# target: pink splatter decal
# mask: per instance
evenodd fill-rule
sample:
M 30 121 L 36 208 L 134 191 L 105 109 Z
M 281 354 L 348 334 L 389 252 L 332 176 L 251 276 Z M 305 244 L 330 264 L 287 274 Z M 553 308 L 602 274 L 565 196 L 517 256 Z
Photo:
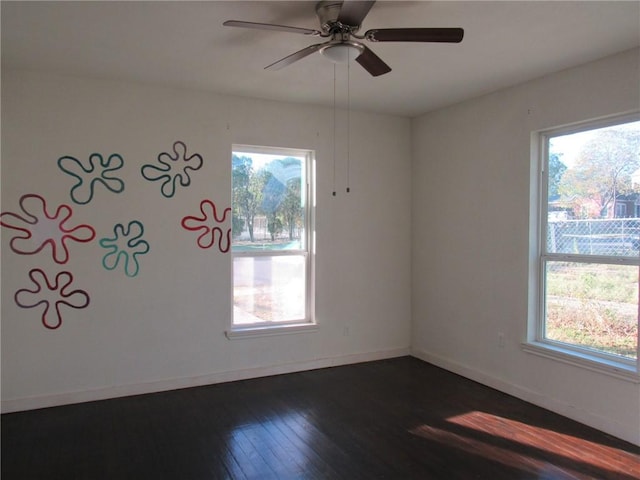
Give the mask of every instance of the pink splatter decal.
M 224 229 L 226 233 L 223 233 L 223 229 L 220 225 L 226 221 L 226 217 L 231 211 L 230 207 L 224 209 L 222 218 L 218 218 L 216 205 L 212 201 L 205 199 L 200 202 L 200 208 L 201 216 L 187 216 L 182 219 L 181 224 L 184 229 L 191 231 L 202 231 L 198 237 L 197 242 L 199 247 L 204 249 L 211 248 L 216 242 L 216 237 L 218 237 L 218 247 L 220 251 L 224 253 L 228 252 L 231 244 L 231 228 Z
M 18 290 L 14 295 L 14 299 L 17 305 L 23 308 L 33 308 L 41 305 L 45 306 L 42 316 L 42 322 L 45 327 L 49 329 L 58 329 L 62 324 L 63 319 L 60 308 L 62 304 L 75 309 L 86 308 L 89 304 L 90 300 L 88 294 L 82 290 L 76 290 L 68 291 L 68 288 L 73 281 L 73 277 L 70 272 L 64 271 L 57 274 L 53 282 L 50 281 L 44 271 L 40 269 L 32 269 L 29 273 L 30 278 L 35 287 L 33 290 L 27 288 Z
M 51 247 L 53 259 L 57 264 L 65 264 L 69 261 L 68 241 L 72 240 L 78 242 L 85 243 L 94 239 L 96 234 L 93 227 L 83 224 L 69 229 L 66 225 L 72 214 L 71 208 L 65 204 L 58 206 L 54 214 L 49 213 L 45 199 L 38 194 L 25 194 L 18 200 L 23 214 L 18 214 L 10 212 L 4 212 L 0 214 L 0 225 L 18 232 L 10 241 L 10 248 L 14 253 L 22 255 L 29 255 L 38 253 L 48 245 Z

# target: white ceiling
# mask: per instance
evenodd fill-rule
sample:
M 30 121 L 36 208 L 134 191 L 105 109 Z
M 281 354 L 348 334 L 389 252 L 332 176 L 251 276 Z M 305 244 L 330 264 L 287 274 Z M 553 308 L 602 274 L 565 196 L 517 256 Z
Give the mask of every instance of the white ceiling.
M 245 96 L 332 106 L 334 87 L 334 64 L 316 53 L 280 71 L 264 71 L 263 67 L 321 39 L 290 33 L 223 27 L 222 21 L 231 19 L 280 24 L 318 29 L 314 1 L 108 2 L 1 2 L 2 67 L 41 69 L 67 74 L 145 82 Z M 463 27 L 466 35 L 461 44 L 367 43 L 394 70 L 374 79 L 355 63 L 349 70 L 349 101 L 352 108 L 413 117 L 421 113 L 638 46 L 640 42 L 640 2 L 634 1 L 519 1 L 515 2 L 455 1 L 377 1 L 366 18 L 361 30 L 390 27 Z M 346 104 L 347 67 L 337 66 L 336 85 L 338 103 Z

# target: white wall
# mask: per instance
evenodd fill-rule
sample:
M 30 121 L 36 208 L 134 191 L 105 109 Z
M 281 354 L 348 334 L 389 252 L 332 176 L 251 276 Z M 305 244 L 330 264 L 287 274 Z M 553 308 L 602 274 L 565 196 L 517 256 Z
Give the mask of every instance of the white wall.
M 69 204 L 73 209 L 72 225 L 84 223 L 94 225 L 99 239 L 110 234 L 115 223 L 141 219 L 152 251 L 141 258 L 141 273 L 135 278 L 101 267 L 104 251 L 97 242 L 72 246 L 70 263 L 56 266 L 48 250 L 35 255 L 15 255 L 8 247 L 13 233 L 2 227 L 2 410 L 9 411 L 200 384 L 399 355 L 411 351 L 419 357 L 639 444 L 640 440 L 640 386 L 528 354 L 519 348 L 526 331 L 530 162 L 530 131 L 638 108 L 638 54 L 636 50 L 454 106 L 413 120 L 351 112 L 351 194 L 345 195 L 345 159 L 337 159 L 338 198 L 331 197 L 333 173 L 332 112 L 326 109 L 130 84 L 6 70 L 2 74 L 2 212 L 19 212 L 18 200 L 23 193 L 40 193 L 50 205 Z M 255 144 L 315 149 L 318 161 L 317 262 L 317 306 L 319 332 L 229 341 L 224 335 L 231 309 L 230 255 L 196 248 L 193 236 L 178 227 L 181 217 L 194 213 L 201 198 L 209 198 L 221 206 L 229 205 L 231 143 Z M 23 309 L 14 302 L 14 292 L 29 286 L 28 272 L 35 267 L 51 272 L 72 271 L 75 287 L 90 293 L 91 306 L 81 310 L 64 309 L 64 323 L 58 330 L 46 330 L 40 323 L 41 308 Z M 68 194 L 73 181 L 59 170 L 55 161 L 64 154 L 86 159 L 91 152 L 122 154 L 125 191 L 115 195 L 98 186 L 95 198 L 88 205 L 74 205 Z M 152 162 L 178 139 L 205 157 L 189 188 L 180 189 L 172 200 L 161 197 L 157 183 L 143 180 L 139 167 Z M 506 334 L 506 348 L 498 348 L 497 331 Z M 339 139 L 337 151 L 345 151 L 344 139 Z
M 414 120 L 412 127 L 413 188 L 412 349 L 416 356 L 568 416 L 635 443 L 640 443 L 640 385 L 525 353 L 520 344 L 525 340 L 528 307 L 529 199 L 531 176 L 530 136 L 532 131 L 639 109 L 640 105 L 639 50 L 633 50 L 431 113 Z M 506 336 L 505 348 L 499 348 L 498 331 Z
M 333 198 L 333 112 L 327 109 L 130 84 L 5 69 L 2 73 L 2 211 L 20 213 L 19 198 L 33 192 L 45 198 L 50 209 L 66 203 L 74 212 L 69 225 L 88 224 L 96 228 L 96 238 L 88 244 L 70 243 L 71 260 L 62 266 L 54 263 L 49 248 L 35 255 L 16 255 L 8 244 L 17 232 L 2 227 L 2 408 L 8 411 L 166 389 L 408 354 L 410 341 L 410 120 L 401 118 L 352 112 L 350 159 L 351 194 L 345 194 L 345 155 L 336 160 L 338 196 Z M 224 335 L 231 311 L 230 254 L 196 248 L 195 235 L 179 227 L 183 216 L 197 214 L 199 202 L 207 197 L 223 208 L 230 205 L 230 160 L 232 143 L 314 149 L 317 157 L 317 332 L 247 339 L 228 340 Z M 32 287 L 27 272 L 40 267 L 50 276 L 66 270 L 75 276 L 71 289 L 85 289 L 91 301 L 85 310 L 62 307 L 64 322 L 58 330 L 46 330 L 40 322 L 41 308 L 20 308 L 14 299 L 15 291 Z M 98 185 L 93 199 L 84 206 L 71 202 L 70 190 L 75 181 L 58 168 L 57 159 L 68 154 L 85 162 L 92 152 L 123 155 L 124 166 L 118 173 L 125 182 L 125 191 L 117 195 Z M 166 199 L 160 194 L 159 183 L 146 181 L 139 172 L 142 165 L 155 163 L 159 153 L 168 151 L 177 139 L 186 143 L 190 153 L 201 153 L 205 165 L 192 175 L 192 184 Z M 136 219 L 142 221 L 151 252 L 139 257 L 141 266 L 139 276 L 128 278 L 120 268 L 109 272 L 101 265 L 105 252 L 97 240 L 113 234 L 113 225 Z M 344 134 L 338 140 L 338 155 L 346 151 Z

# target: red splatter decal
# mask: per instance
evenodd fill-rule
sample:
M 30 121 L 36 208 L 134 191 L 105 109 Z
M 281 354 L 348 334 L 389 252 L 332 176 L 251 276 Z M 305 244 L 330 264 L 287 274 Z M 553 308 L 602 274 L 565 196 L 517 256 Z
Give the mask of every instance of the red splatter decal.
M 231 243 L 231 228 L 222 229 L 220 225 L 225 223 L 227 215 L 232 211 L 230 207 L 224 209 L 222 218 L 218 218 L 216 205 L 210 200 L 201 200 L 200 207 L 201 216 L 187 216 L 182 219 L 181 224 L 184 229 L 191 231 L 199 231 L 202 233 L 198 236 L 197 243 L 199 247 L 205 249 L 210 248 L 216 244 L 216 237 L 218 237 L 218 247 L 221 252 L 225 253 L 229 251 Z

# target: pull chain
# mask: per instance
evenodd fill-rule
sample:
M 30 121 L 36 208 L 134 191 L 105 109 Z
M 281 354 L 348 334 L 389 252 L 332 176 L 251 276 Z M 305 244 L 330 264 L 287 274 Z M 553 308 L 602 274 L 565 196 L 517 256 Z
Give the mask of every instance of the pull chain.
M 351 52 L 350 48 L 348 52 L 347 75 L 347 149 L 346 172 L 346 192 L 349 193 L 350 191 L 350 74 Z
M 336 194 L 336 141 L 337 133 L 336 110 L 336 66 L 334 62 L 333 69 L 333 190 L 332 194 L 335 198 Z

